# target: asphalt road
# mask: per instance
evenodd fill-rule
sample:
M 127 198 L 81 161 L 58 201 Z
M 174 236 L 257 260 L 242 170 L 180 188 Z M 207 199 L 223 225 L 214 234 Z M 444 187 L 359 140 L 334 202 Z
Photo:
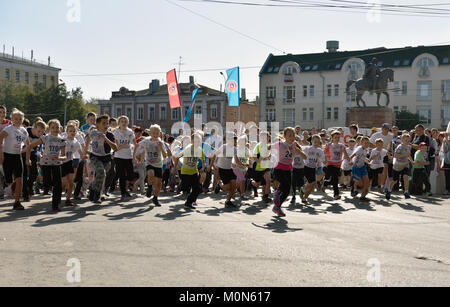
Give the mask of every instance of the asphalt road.
M 9 201 L 0 201 L 0 286 L 236 286 L 276 287 L 289 286 L 450 286 L 450 198 L 407 199 L 395 194 L 390 202 L 384 200 L 380 194 L 371 194 L 372 203 L 357 203 L 345 191 L 343 200 L 337 202 L 321 194 L 313 195 L 312 207 L 292 206 L 285 202 L 287 218 L 275 218 L 270 206 L 263 204 L 260 199 L 248 201 L 235 211 L 224 209 L 224 195 L 201 196 L 196 211 L 186 212 L 181 197 L 173 195 L 161 195 L 162 208 L 154 208 L 147 198 L 139 198 L 121 204 L 117 196 L 98 206 L 85 202 L 75 209 L 65 209 L 57 214 L 51 213 L 50 198 L 39 196 L 26 205 L 25 212 L 12 212 Z

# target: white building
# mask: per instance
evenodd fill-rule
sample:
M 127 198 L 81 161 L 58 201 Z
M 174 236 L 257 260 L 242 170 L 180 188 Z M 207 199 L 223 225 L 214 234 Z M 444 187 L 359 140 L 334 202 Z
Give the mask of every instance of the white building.
M 421 122 L 427 127 L 446 128 L 450 118 L 450 45 L 409 47 L 388 49 L 383 47 L 374 49 L 340 52 L 338 41 L 327 42 L 328 52 L 309 54 L 275 56 L 270 54 L 260 72 L 260 121 L 279 122 L 280 128 L 299 125 L 306 129 L 345 126 L 347 108 L 356 106 L 354 88 L 350 88 L 351 93 L 346 92 L 347 80 L 355 80 L 362 77 L 366 64 L 376 56 L 380 69 L 393 68 L 395 82 L 388 85 L 391 98 L 390 106 L 394 112 L 405 110 L 421 114 Z M 363 98 L 369 106 L 376 106 L 376 96 L 366 93 Z M 380 101 L 382 106 L 386 105 L 386 99 L 383 94 Z M 370 117 L 370 108 L 367 113 Z

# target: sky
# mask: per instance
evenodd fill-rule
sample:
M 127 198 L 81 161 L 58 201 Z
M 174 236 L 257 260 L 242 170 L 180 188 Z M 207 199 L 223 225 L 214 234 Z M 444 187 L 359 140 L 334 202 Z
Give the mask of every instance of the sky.
M 165 72 L 178 67 L 179 58 L 182 57 L 180 81 L 187 82 L 191 74 L 197 83 L 217 89 L 225 82 L 219 71 L 237 66 L 241 67 L 241 87 L 247 90 L 247 98 L 254 99 L 259 93 L 259 71 L 270 53 L 277 55 L 288 53 L 298 54 L 324 52 L 327 40 L 339 40 L 341 51 L 384 47 L 391 48 L 398 47 L 450 43 L 450 18 L 434 18 L 403 16 L 394 16 L 381 12 L 380 19 L 373 21 L 364 13 L 298 8 L 262 7 L 175 0 L 20 0 L 12 1 L 0 0 L 0 49 L 5 44 L 7 54 L 15 46 L 15 54 L 29 58 L 32 49 L 36 59 L 46 62 L 49 55 L 53 65 L 61 69 L 60 78 L 70 88 L 82 87 L 85 98 L 110 99 L 112 91 L 116 91 L 123 86 L 131 90 L 147 89 L 152 79 L 158 79 L 165 84 Z M 380 3 L 411 4 L 445 3 L 445 0 L 387 0 Z M 87 76 L 91 74 L 125 74 L 146 73 L 137 75 Z M 271 0 L 241 0 L 247 2 L 271 3 Z M 75 12 L 77 1 L 80 5 L 79 15 Z M 192 72 L 187 71 L 212 69 L 214 71 Z

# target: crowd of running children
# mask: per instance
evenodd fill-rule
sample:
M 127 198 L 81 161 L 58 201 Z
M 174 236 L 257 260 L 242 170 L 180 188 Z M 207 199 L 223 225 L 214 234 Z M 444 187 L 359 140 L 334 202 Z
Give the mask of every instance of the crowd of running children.
M 360 196 L 359 201 L 365 202 L 370 189 L 378 189 L 389 200 L 392 192 L 401 185 L 405 198 L 410 198 L 411 190 L 416 189 L 413 194 L 431 196 L 430 171 L 445 173 L 446 194 L 450 192 L 450 137 L 436 129 L 429 130 L 418 124 L 415 130 L 402 132 L 386 123 L 379 132 L 374 131 L 370 137 L 359 134 L 357 125 L 350 126 L 350 138 L 345 138 L 342 130 L 332 131 L 329 135 L 325 129 L 318 133 L 315 128 L 308 132 L 297 128 L 287 128 L 273 140 L 268 132 L 260 130 L 254 126 L 259 142 L 250 142 L 248 136 L 250 131 L 226 132 L 223 138 L 214 132 L 205 135 L 203 131 L 191 130 L 189 136 L 172 137 L 164 134 L 157 124 L 145 130 L 139 127 L 129 128 L 130 121 L 125 115 L 115 119 L 107 115 L 97 116 L 93 112 L 87 115 L 86 124 L 80 127 L 79 121 L 71 119 L 64 128 L 58 120 L 51 120 L 45 124 L 40 117 L 31 124 L 20 110 L 14 109 L 8 121 L 6 108 L 0 105 L 0 198 L 6 194 L 14 198 L 13 210 L 25 210 L 20 201 L 28 202 L 33 194 L 52 195 L 52 211 L 60 211 L 63 191 L 65 195 L 65 206 L 74 206 L 73 200 L 80 200 L 85 196 L 94 203 L 99 204 L 115 191 L 118 182 L 122 201 L 131 200 L 133 194 L 147 195 L 155 206 L 160 207 L 158 198 L 161 191 L 186 195 L 185 208 L 194 210 L 198 196 L 202 193 L 208 193 L 212 182 L 212 189 L 217 195 L 222 190 L 227 192 L 225 207 L 237 208 L 232 200 L 238 193 L 243 201 L 249 198 L 247 191 L 253 192 L 253 197 L 258 198 L 258 189 L 262 188 L 262 200 L 266 203 L 274 203 L 273 212 L 280 216 L 285 216 L 281 206 L 292 193 L 291 203 L 295 205 L 297 193 L 303 205 L 310 205 L 308 198 L 314 191 L 325 192 L 326 186 L 332 186 L 334 199 L 339 200 L 341 190 L 350 188 L 352 197 Z

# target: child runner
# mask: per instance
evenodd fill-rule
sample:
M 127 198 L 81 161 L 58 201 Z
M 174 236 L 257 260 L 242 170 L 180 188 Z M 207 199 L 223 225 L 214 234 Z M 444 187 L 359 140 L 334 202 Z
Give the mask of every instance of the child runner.
M 382 181 L 383 177 L 384 165 L 385 158 L 388 154 L 387 150 L 383 148 L 384 142 L 382 138 L 380 138 L 375 141 L 375 148 L 371 152 L 369 158 L 369 186 L 371 189 L 374 178 L 377 178 L 378 186 L 381 193 L 382 190 Z
M 139 143 L 139 147 L 143 148 L 146 153 L 146 167 L 148 183 L 147 194 L 145 195 L 149 198 L 152 196 L 152 189 L 154 196 L 152 200 L 153 204 L 157 207 L 161 207 L 158 198 L 161 189 L 162 181 L 162 173 L 163 159 L 167 157 L 167 153 L 165 149 L 164 145 L 160 137 L 161 129 L 159 125 L 153 125 L 150 129 L 150 137 L 143 140 Z
M 65 205 L 69 207 L 73 205 L 71 201 L 72 194 L 73 190 L 75 171 L 75 163 L 75 157 L 77 157 L 79 163 L 81 157 L 85 158 L 84 153 L 82 146 L 76 137 L 77 132 L 77 128 L 75 123 L 69 123 L 66 128 L 66 155 L 67 159 L 63 163 L 61 167 L 61 174 L 63 183 L 63 187 L 66 191 L 66 200 Z
M 346 189 L 348 185 L 352 186 L 353 184 L 351 170 L 352 172 L 352 167 L 349 160 L 344 159 L 341 167 L 344 173 L 344 183 L 343 188 Z M 354 151 L 356 143 L 356 139 L 350 139 L 348 143 L 350 145 L 349 146 L 346 150 L 348 156 L 352 155 Z
M 326 161 L 325 155 L 323 150 L 321 146 L 321 139 L 320 135 L 314 134 L 311 139 L 312 146 L 306 147 L 302 150 L 306 155 L 304 172 L 308 183 L 306 186 L 303 194 L 302 202 L 305 205 L 310 205 L 308 198 L 314 189 L 316 185 L 316 170 L 322 163 Z
M 429 181 L 429 177 L 426 173 L 425 166 L 430 165 L 430 162 L 426 158 L 428 154 L 428 148 L 427 143 L 423 142 L 419 144 L 419 150 L 415 152 L 413 171 L 413 181 L 419 183 L 418 187 L 420 191 L 419 191 L 421 196 L 423 192 L 423 185 L 425 185 L 425 191 L 427 197 L 431 196 L 431 186 Z
M 13 177 L 14 175 L 15 191 L 15 202 L 13 206 L 13 210 L 24 210 L 24 208 L 19 201 L 22 193 L 23 177 L 23 171 L 24 167 L 22 161 L 21 154 L 21 150 L 24 144 L 29 145 L 29 140 L 27 131 L 22 125 L 24 118 L 24 114 L 20 111 L 14 108 L 11 115 L 12 125 L 5 128 L 3 130 L 0 134 L 0 144 L 3 144 L 3 168 L 6 184 L 11 190 L 13 182 Z
M 0 199 L 4 199 L 4 185 L 5 181 L 3 167 L 3 152 L 2 148 L 3 146 L 1 142 L 0 144 Z M 11 125 L 11 121 L 7 119 L 6 120 L 6 116 L 7 110 L 5 106 L 0 106 L 0 134 L 3 130 L 3 129 L 10 125 Z
M 350 157 L 351 160 L 353 160 L 351 164 L 353 165 L 352 172 L 354 182 L 351 193 L 352 197 L 356 197 L 358 193 L 357 186 L 362 187 L 362 192 L 360 200 L 361 201 L 365 202 L 370 200 L 366 197 L 368 193 L 369 185 L 369 181 L 367 167 L 366 165 L 369 145 L 370 145 L 370 141 L 368 137 L 363 137 L 361 140 L 361 145 L 356 148 L 354 152 Z
M 95 172 L 95 176 L 89 192 L 89 200 L 97 204 L 101 203 L 101 198 L 106 175 L 111 166 L 111 149 L 117 151 L 117 146 L 115 142 L 114 135 L 108 131 L 109 119 L 109 115 L 102 115 L 96 119 L 96 128 L 91 129 L 86 138 L 86 151 L 91 144 L 90 165 Z
M 293 196 L 291 200 L 291 204 L 295 204 L 296 202 L 296 196 L 297 190 L 302 200 L 303 196 L 303 187 L 305 183 L 304 178 L 304 166 L 305 168 L 304 160 L 303 156 L 296 152 L 294 157 L 292 175 L 292 190 Z M 302 145 L 303 143 L 298 136 L 297 138 L 296 136 L 296 142 Z
M 350 160 L 348 155 L 344 144 L 340 143 L 341 135 L 340 131 L 334 131 L 331 135 L 332 139 L 332 143 L 326 145 L 326 151 L 329 157 L 328 159 L 327 170 L 328 176 L 330 177 L 334 192 L 334 200 L 338 200 L 341 199 L 339 192 L 339 179 L 342 173 L 341 166 L 343 158 L 346 160 Z
M 295 140 L 295 129 L 290 127 L 284 129 L 283 135 L 284 141 L 280 141 L 275 144 L 274 147 L 278 153 L 278 161 L 275 167 L 274 172 L 275 181 L 279 184 L 278 188 L 274 195 L 274 203 L 275 205 L 272 211 L 280 217 L 284 217 L 286 216 L 281 207 L 283 203 L 289 195 L 292 182 L 292 174 L 294 155 L 296 154 L 300 155 L 304 159 L 308 158 L 303 152 L 300 145 Z
M 62 161 L 66 161 L 66 143 L 60 135 L 61 124 L 57 118 L 49 121 L 48 126 L 49 130 L 49 134 L 41 136 L 41 138 L 30 145 L 27 149 L 27 165 L 31 167 L 30 155 L 32 149 L 42 144 L 42 156 L 40 160 L 40 164 L 43 172 L 44 180 L 46 182 L 52 187 L 52 210 L 55 212 L 60 210 L 59 206 L 61 202 L 62 186 L 61 167 Z
M 236 183 L 239 190 L 241 200 L 248 200 L 245 196 L 246 179 L 246 175 L 249 164 L 249 156 L 250 154 L 249 149 L 247 146 L 247 135 L 242 135 L 244 136 L 239 137 L 237 141 L 237 155 L 239 162 L 234 160 L 232 165 L 233 171 L 236 176 Z
M 262 131 L 259 136 L 260 143 L 257 144 L 253 152 L 253 156 L 256 164 L 253 174 L 252 186 L 256 189 L 262 185 L 263 187 L 263 195 L 262 199 L 264 203 L 269 203 L 272 201 L 269 196 L 271 192 L 271 186 L 270 167 L 271 165 L 270 160 L 271 156 L 270 149 L 271 137 L 269 133 L 265 131 Z M 257 192 L 255 192 L 255 196 L 257 196 Z
M 389 200 L 391 196 L 392 190 L 395 185 L 399 180 L 401 175 L 403 176 L 404 186 L 404 193 L 405 199 L 410 199 L 409 187 L 409 183 L 410 169 L 409 164 L 410 162 L 414 163 L 411 158 L 410 135 L 408 134 L 402 134 L 401 139 L 402 143 L 395 149 L 393 167 L 393 180 L 390 184 L 389 189 L 386 194 L 386 199 Z
M 114 161 L 117 173 L 119 177 L 119 181 L 121 194 L 121 201 L 125 201 L 131 198 L 131 194 L 127 190 L 128 183 L 132 181 L 134 176 L 133 157 L 134 156 L 133 149 L 137 147 L 135 136 L 132 130 L 128 127 L 129 123 L 129 119 L 125 115 L 118 118 L 119 129 L 115 130 L 113 134 L 116 143 L 118 147 L 118 151 L 115 152 L 114 157 Z
M 188 195 L 185 204 L 185 208 L 189 210 L 195 209 L 195 204 L 197 200 L 198 196 L 201 192 L 200 180 L 198 167 L 198 160 L 201 159 L 204 167 L 205 156 L 203 151 L 201 148 L 202 137 L 198 134 L 193 134 L 191 137 L 191 144 L 187 145 L 181 152 L 177 150 L 173 151 L 174 155 L 175 165 L 172 172 L 175 175 L 177 171 L 180 158 L 183 157 L 183 164 L 181 168 L 181 184 L 184 185 L 180 188 L 184 191 L 191 191 Z

